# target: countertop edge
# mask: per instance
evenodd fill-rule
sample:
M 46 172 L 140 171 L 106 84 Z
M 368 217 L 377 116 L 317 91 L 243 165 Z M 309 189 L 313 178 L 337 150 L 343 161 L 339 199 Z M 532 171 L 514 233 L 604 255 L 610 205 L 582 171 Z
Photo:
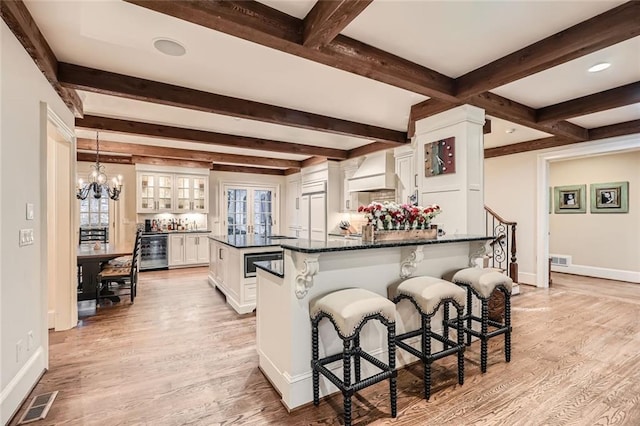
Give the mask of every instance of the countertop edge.
M 449 237 L 427 240 L 405 240 L 387 241 L 375 243 L 362 243 L 350 245 L 329 247 L 308 248 L 304 247 L 299 247 L 282 243 L 281 246 L 284 249 L 307 254 L 318 253 L 345 251 L 368 250 L 375 249 L 399 247 L 457 243 L 477 241 L 487 241 L 493 239 L 493 236 L 461 236 L 458 238 L 453 239 Z
M 217 242 L 219 242 L 227 246 L 237 249 L 249 249 L 265 247 L 280 247 L 281 243 L 277 242 L 273 242 L 268 244 L 243 244 L 235 245 L 237 244 L 232 244 L 227 240 L 222 239 L 218 236 L 210 235 L 208 238 Z
M 284 278 L 284 273 L 280 274 L 280 273 L 275 271 L 267 266 L 260 264 L 263 262 L 255 262 L 254 264 L 257 269 L 260 269 L 273 275 L 280 278 Z

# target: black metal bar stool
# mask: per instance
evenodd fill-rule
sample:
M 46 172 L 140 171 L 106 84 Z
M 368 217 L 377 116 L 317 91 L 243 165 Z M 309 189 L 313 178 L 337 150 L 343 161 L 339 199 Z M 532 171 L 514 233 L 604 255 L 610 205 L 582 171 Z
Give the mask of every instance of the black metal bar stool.
M 481 372 L 485 373 L 487 368 L 488 352 L 488 339 L 504 334 L 505 338 L 504 350 L 506 363 L 511 361 L 511 310 L 510 299 L 513 281 L 506 275 L 490 268 L 466 268 L 455 273 L 452 278 L 452 283 L 465 287 L 467 292 L 467 312 L 462 319 L 456 319 L 448 321 L 451 325 L 462 322 L 467 323 L 463 326 L 467 339 L 467 345 L 471 345 L 471 336 L 479 338 L 481 342 Z M 489 319 L 489 299 L 495 290 L 503 292 L 505 307 L 504 315 L 504 322 Z M 474 316 L 472 312 L 472 294 L 481 302 L 481 317 Z M 480 324 L 481 328 L 479 332 L 473 329 L 473 321 Z M 489 331 L 489 326 L 494 329 Z
M 422 360 L 424 367 L 424 383 L 425 399 L 429 399 L 431 395 L 431 364 L 437 360 L 457 353 L 458 361 L 458 382 L 461 386 L 464 382 L 464 353 L 465 349 L 462 322 L 458 322 L 456 327 L 457 335 L 457 341 L 449 340 L 449 323 L 450 305 L 454 306 L 457 311 L 458 318 L 463 316 L 465 303 L 465 291 L 453 283 L 433 277 L 423 276 L 408 279 L 399 284 L 393 292 L 393 300 L 396 304 L 404 299 L 409 300 L 421 315 L 421 328 L 396 336 L 396 345 Z M 442 305 L 444 309 L 444 314 L 442 334 L 435 332 L 432 328 L 431 320 Z M 417 336 L 422 336 L 420 351 L 404 341 Z M 431 338 L 443 343 L 443 350 L 432 352 Z
M 395 418 L 397 414 L 397 393 L 395 361 L 395 305 L 385 297 L 364 289 L 352 288 L 333 292 L 311 301 L 309 307 L 312 330 L 312 355 L 311 366 L 313 374 L 313 391 L 314 405 L 319 405 L 319 374 L 323 375 L 342 391 L 344 403 L 344 417 L 345 425 L 351 425 L 351 397 L 355 392 L 389 378 L 390 386 L 391 416 Z M 388 357 L 388 365 L 362 350 L 360 346 L 360 332 L 364 324 L 373 319 L 378 320 L 387 327 Z M 331 321 L 343 343 L 343 352 L 319 359 L 318 324 L 325 317 Z M 361 379 L 361 358 L 383 371 L 367 378 Z M 324 365 L 339 360 L 343 360 L 343 379 L 339 378 Z M 351 357 L 354 357 L 355 381 L 351 380 Z

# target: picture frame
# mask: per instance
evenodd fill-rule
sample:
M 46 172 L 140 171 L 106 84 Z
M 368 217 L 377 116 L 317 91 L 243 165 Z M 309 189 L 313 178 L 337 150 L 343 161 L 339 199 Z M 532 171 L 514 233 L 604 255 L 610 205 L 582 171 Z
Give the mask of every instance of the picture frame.
M 628 206 L 629 181 L 623 182 L 598 183 L 590 185 L 590 212 L 594 214 L 609 213 L 628 213 L 629 205 Z
M 586 213 L 586 184 L 584 185 L 578 185 L 560 186 L 554 187 L 554 213 L 559 214 L 582 214 Z

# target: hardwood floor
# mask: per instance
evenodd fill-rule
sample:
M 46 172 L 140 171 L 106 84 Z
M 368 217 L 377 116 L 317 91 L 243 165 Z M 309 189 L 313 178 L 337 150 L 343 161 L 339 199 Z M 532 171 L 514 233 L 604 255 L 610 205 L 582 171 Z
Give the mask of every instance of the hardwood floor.
M 205 268 L 142 273 L 136 302 L 100 310 L 75 329 L 50 334 L 50 368 L 33 392 L 61 391 L 46 419 L 34 425 L 295 425 L 310 424 L 333 425 L 342 423 L 342 399 L 339 395 L 288 414 L 276 393 L 258 369 L 255 348 L 255 315 L 238 315 L 225 304 L 224 297 L 207 285 Z M 609 425 L 639 425 L 640 417 L 640 285 L 554 274 L 552 287 L 546 291 L 521 285 L 522 294 L 513 298 L 512 314 L 514 327 L 512 361 L 505 364 L 501 338 L 491 340 L 488 373 L 480 375 L 478 342 L 466 351 L 466 382 L 458 387 L 454 357 L 434 363 L 431 401 L 422 400 L 422 367 L 416 364 L 399 372 L 398 418 L 390 419 L 387 382 L 367 388 L 354 398 L 353 425 L 375 424 L 422 425 Z

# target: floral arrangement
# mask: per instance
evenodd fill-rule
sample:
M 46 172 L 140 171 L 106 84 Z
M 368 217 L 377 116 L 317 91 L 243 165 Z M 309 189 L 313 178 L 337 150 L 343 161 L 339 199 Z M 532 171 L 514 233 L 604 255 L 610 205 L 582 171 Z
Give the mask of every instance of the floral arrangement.
M 422 229 L 428 229 L 431 221 L 434 217 L 441 213 L 440 207 L 436 204 L 427 207 L 415 206 L 408 204 L 399 204 L 391 202 L 378 203 L 374 202 L 366 206 L 359 206 L 358 212 L 363 213 L 369 224 L 371 224 L 375 230 L 399 230 Z

